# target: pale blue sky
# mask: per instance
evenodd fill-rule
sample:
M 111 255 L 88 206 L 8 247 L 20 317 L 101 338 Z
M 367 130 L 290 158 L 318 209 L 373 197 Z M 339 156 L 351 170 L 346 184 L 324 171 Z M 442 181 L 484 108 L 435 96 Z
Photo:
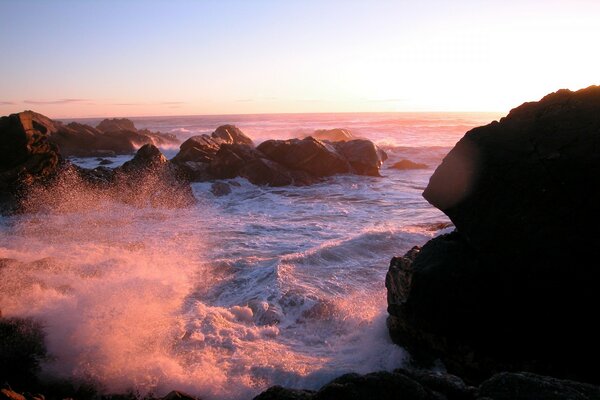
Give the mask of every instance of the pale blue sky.
M 554 1 L 550 0 L 494 1 L 315 1 L 182 1 L 0 0 L 0 115 L 29 108 L 56 117 L 212 114 L 276 112 L 399 111 L 503 111 L 563 87 L 574 89 L 599 83 L 600 59 L 596 46 L 600 33 L 600 1 Z

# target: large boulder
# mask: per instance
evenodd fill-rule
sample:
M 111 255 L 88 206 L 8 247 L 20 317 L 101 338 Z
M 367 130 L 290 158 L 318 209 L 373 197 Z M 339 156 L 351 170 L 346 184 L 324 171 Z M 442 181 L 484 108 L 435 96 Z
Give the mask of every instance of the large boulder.
M 304 171 L 316 177 L 324 177 L 342 173 L 349 173 L 351 169 L 350 163 L 330 144 L 318 140 L 311 137 L 303 139 L 275 140 L 269 140 L 260 144 L 257 148 L 271 160 L 279 163 L 290 169 Z
M 410 160 L 404 159 L 403 159 L 399 161 L 388 167 L 392 169 L 403 170 L 425 169 L 429 168 L 427 164 L 414 162 Z
M 600 300 L 600 273 L 591 260 L 596 259 L 597 228 L 600 224 L 600 151 L 600 87 L 593 86 L 576 92 L 561 90 L 545 97 L 538 102 L 525 103 L 497 122 L 469 131 L 457 144 L 434 173 L 423 195 L 430 202 L 448 215 L 458 230 L 454 234 L 433 239 L 414 256 L 392 260 L 387 279 L 389 314 L 388 325 L 393 338 L 416 353 L 442 359 L 452 371 L 477 379 L 499 370 L 525 370 L 585 381 L 600 382 L 600 376 L 594 372 L 600 352 L 597 342 L 600 330 L 595 318 Z
M 56 146 L 48 141 L 48 136 L 58 130 L 53 121 L 42 115 L 31 111 L 25 111 L 20 113 L 7 116 L 0 118 L 0 209 L 11 210 L 17 205 L 17 198 L 33 184 L 46 181 L 56 175 L 60 167 L 61 159 Z
M 382 164 L 387 158 L 387 154 L 372 142 L 365 139 L 354 139 L 356 140 L 344 141 L 340 141 L 333 144 L 337 151 L 350 163 L 353 173 L 361 175 L 380 176 L 379 170 Z

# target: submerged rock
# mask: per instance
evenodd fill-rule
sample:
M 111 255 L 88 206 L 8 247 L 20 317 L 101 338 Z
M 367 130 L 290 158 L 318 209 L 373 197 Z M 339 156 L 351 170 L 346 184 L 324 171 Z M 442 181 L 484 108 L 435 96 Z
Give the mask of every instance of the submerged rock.
M 395 163 L 389 167 L 389 168 L 401 170 L 422 169 L 427 169 L 429 165 L 422 163 L 418 163 L 408 160 L 404 159 L 397 162 Z
M 231 186 L 228 184 L 224 182 L 216 182 L 211 185 L 211 192 L 213 195 L 218 197 L 225 196 L 231 193 Z
M 415 257 L 405 256 L 400 264 L 392 260 L 387 279 L 390 334 L 396 342 L 406 347 L 423 362 L 439 357 L 451 371 L 475 380 L 483 379 L 493 372 L 503 370 L 523 370 L 599 383 L 600 376 L 594 372 L 600 351 L 597 341 L 600 329 L 593 316 L 600 301 L 600 271 L 589 262 L 595 258 L 597 228 L 600 224 L 600 185 L 600 118 L 600 87 L 594 86 L 575 92 L 561 90 L 533 103 L 525 103 L 497 122 L 471 130 L 461 139 L 437 169 L 423 195 L 429 201 L 448 215 L 457 228 L 455 233 L 433 239 L 425 245 Z

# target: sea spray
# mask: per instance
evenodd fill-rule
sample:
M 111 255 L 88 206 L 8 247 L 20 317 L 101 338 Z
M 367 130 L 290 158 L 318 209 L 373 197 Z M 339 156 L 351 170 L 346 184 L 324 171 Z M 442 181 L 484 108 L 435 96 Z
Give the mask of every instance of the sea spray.
M 217 198 L 210 191 L 210 183 L 193 183 L 197 205 L 177 208 L 167 203 L 145 202 L 143 194 L 152 193 L 161 180 L 150 180 L 133 193 L 141 196 L 128 201 L 120 192 L 98 192 L 74 175 L 62 177 L 57 185 L 31 193 L 24 214 L 0 218 L 0 257 L 15 259 L 0 269 L 0 307 L 5 316 L 32 317 L 44 323 L 51 359 L 44 367 L 43 374 L 95 382 L 106 394 L 131 390 L 137 393 L 163 395 L 174 388 L 208 399 L 248 399 L 273 384 L 314 389 L 344 372 L 363 372 L 400 367 L 407 355 L 390 341 L 385 325 L 386 310 L 384 278 L 390 258 L 424 242 L 449 220 L 420 197 L 423 188 L 445 150 L 430 139 L 415 143 L 416 133 L 406 140 L 389 132 L 394 124 L 370 126 L 372 121 L 339 117 L 326 124 L 295 121 L 292 128 L 311 131 L 312 127 L 361 126 L 361 136 L 378 129 L 375 136 L 406 147 L 391 147 L 391 163 L 403 157 L 430 165 L 430 169 L 413 171 L 382 170 L 383 178 L 339 176 L 309 187 L 259 188 L 242 179 L 232 180 L 232 194 Z M 285 121 L 276 119 L 272 125 L 254 122 L 252 133 L 284 128 Z M 425 121 L 418 130 L 432 129 L 433 123 Z M 177 128 L 178 119 L 162 121 Z M 190 123 L 185 129 L 203 131 Z M 98 160 L 84 160 L 91 167 Z M 165 131 L 160 125 L 148 127 Z

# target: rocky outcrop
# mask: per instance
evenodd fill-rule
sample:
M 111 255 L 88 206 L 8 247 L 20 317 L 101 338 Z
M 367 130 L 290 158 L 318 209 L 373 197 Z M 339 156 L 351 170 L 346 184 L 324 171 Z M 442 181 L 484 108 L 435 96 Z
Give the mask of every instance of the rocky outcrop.
M 287 389 L 280 386 L 273 386 L 254 398 L 254 400 L 333 400 L 342 399 L 365 400 L 377 399 L 444 400 L 528 400 L 535 399 L 558 400 L 594 400 L 600 398 L 600 387 L 572 381 L 562 380 L 526 373 L 500 373 L 483 382 L 479 387 L 468 386 L 459 377 L 445 373 L 426 370 L 416 370 L 398 369 L 393 372 L 384 371 L 361 375 L 353 373 L 344 375 L 335 379 L 316 391 L 309 390 Z
M 448 215 L 457 228 L 455 233 L 430 240 L 418 253 L 392 260 L 387 279 L 390 335 L 400 344 L 407 347 L 423 361 L 440 357 L 450 370 L 475 380 L 481 379 L 493 372 L 523 370 L 597 383 L 600 377 L 594 373 L 600 352 L 597 341 L 600 329 L 593 316 L 600 301 L 600 273 L 590 260 L 596 259 L 595 246 L 600 217 L 597 206 L 600 200 L 600 118 L 600 87 L 595 86 L 575 92 L 561 90 L 545 97 L 538 102 L 525 103 L 497 122 L 469 131 L 457 144 L 434 173 L 423 196 Z
M 180 143 L 174 135 L 146 130 L 137 130 L 132 121 L 125 119 L 105 119 L 95 128 L 88 125 L 74 122 L 65 125 L 55 121 L 56 129 L 50 136 L 49 140 L 58 146 L 63 156 L 77 156 L 81 157 L 102 156 L 133 153 L 144 144 L 153 144 L 157 146 L 172 146 Z
M 237 177 L 247 178 L 250 182 L 259 185 L 280 186 L 291 185 L 305 185 L 313 183 L 325 177 L 340 173 L 353 173 L 363 175 L 379 176 L 379 168 L 388 155 L 368 140 L 357 140 L 333 143 L 320 141 L 313 138 L 282 140 L 269 140 L 254 148 L 251 140 L 237 128 L 231 125 L 220 126 L 212 135 L 200 135 L 189 138 L 180 147 L 180 152 L 171 160 L 185 172 L 191 181 L 204 181 L 214 179 L 227 179 Z
M 422 163 L 418 163 L 408 160 L 404 159 L 395 163 L 388 168 L 402 170 L 423 169 L 427 169 L 429 165 Z
M 0 211 L 13 211 L 18 205 L 18 199 L 32 185 L 46 181 L 55 176 L 60 167 L 61 159 L 56 146 L 48 141 L 48 136 L 55 132 L 57 128 L 53 121 L 42 115 L 31 111 L 27 111 L 0 118 Z

